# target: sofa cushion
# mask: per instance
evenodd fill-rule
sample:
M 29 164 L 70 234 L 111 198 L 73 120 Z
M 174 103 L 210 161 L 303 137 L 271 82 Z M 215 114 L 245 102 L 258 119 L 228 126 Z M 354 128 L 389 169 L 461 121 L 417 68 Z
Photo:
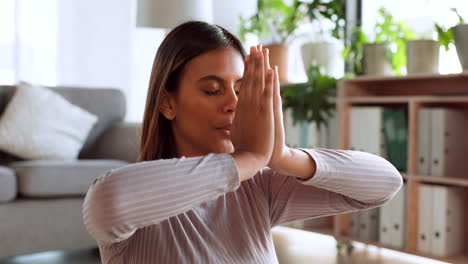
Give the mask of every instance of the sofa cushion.
M 58 86 L 60 87 L 48 87 L 62 96 L 71 103 L 85 109 L 98 117 L 98 123 L 94 126 L 89 134 L 79 155 L 79 159 L 90 159 L 93 154 L 93 146 L 96 140 L 106 131 L 115 124 L 120 122 L 124 119 L 126 111 L 126 102 L 124 93 L 120 90 L 112 88 L 105 88 Z M 0 115 L 1 115 L 17 89 L 17 86 L 0 85 Z M 0 164 L 8 164 L 14 161 L 22 161 L 22 158 L 0 151 Z
M 15 173 L 12 169 L 8 168 L 9 167 L 0 166 L 0 202 L 3 202 L 12 200 L 16 198 L 17 192 L 17 182 L 16 178 Z
M 97 117 L 85 110 L 77 106 L 70 103 L 63 97 L 48 88 L 21 83 L 16 92 L 10 101 L 0 119 L 0 149 L 26 159 L 36 160 L 43 159 L 52 159 L 65 160 L 76 159 L 91 129 L 97 121 Z
M 32 161 L 24 161 L 14 162 L 9 165 L 15 170 L 18 181 L 18 191 L 20 195 L 30 197 L 50 197 L 74 195 L 84 195 L 92 184 L 93 180 L 108 171 L 128 164 L 128 162 L 116 160 L 75 160 L 67 161 L 45 160 L 36 160 Z

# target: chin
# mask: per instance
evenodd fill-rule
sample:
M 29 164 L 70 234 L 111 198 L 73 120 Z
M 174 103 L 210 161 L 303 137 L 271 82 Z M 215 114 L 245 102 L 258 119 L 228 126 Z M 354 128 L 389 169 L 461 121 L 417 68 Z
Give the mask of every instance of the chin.
M 228 142 L 230 143 L 223 143 L 221 146 L 217 147 L 215 153 L 227 153 L 229 154 L 234 152 L 234 146 L 233 146 L 231 141 Z

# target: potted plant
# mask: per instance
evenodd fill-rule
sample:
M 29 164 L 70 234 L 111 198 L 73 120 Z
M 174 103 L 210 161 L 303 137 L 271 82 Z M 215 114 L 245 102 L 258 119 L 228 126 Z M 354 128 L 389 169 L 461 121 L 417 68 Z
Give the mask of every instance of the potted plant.
M 452 11 L 457 15 L 459 20 L 458 24 L 445 30 L 441 25 L 435 24 L 435 28 L 438 34 L 438 40 L 440 45 L 444 46 L 447 51 L 451 43 L 455 44 L 459 60 L 464 71 L 468 71 L 468 24 L 466 24 L 464 20 L 458 12 L 456 8 L 453 8 Z
M 239 17 L 240 24 L 239 36 L 243 42 L 247 33 L 253 33 L 262 38 L 270 38 L 272 42 L 265 45 L 270 51 L 270 64 L 279 66 L 279 77 L 281 83 L 288 83 L 287 72 L 288 74 L 288 44 L 294 39 L 296 30 L 303 19 L 305 15 L 302 2 L 298 0 L 293 0 L 291 5 L 287 5 L 281 0 L 258 0 L 258 12 L 249 18 Z
M 336 96 L 337 84 L 337 79 L 323 73 L 323 70 L 320 65 L 314 63 L 309 66 L 307 73 L 308 81 L 305 83 L 300 83 L 284 85 L 282 87 L 282 91 L 283 105 L 284 109 L 292 109 L 292 114 L 293 124 L 303 121 L 312 122 L 318 130 L 323 126 L 327 126 L 327 121 L 332 116 L 335 109 L 335 104 L 330 102 L 330 98 Z
M 437 41 L 423 37 L 422 38 L 413 40 L 408 40 L 406 46 L 407 44 L 407 51 L 406 55 L 407 61 L 407 75 L 420 74 L 431 74 L 439 72 L 439 45 Z
M 306 43 L 301 47 L 302 57 L 306 72 L 311 63 L 316 62 L 324 67 L 325 73 L 330 74 L 337 68 L 341 66 L 342 60 L 339 55 L 340 53 L 337 46 L 331 42 L 325 40 L 323 26 L 324 22 L 329 22 L 333 27 L 329 32 L 332 37 L 336 39 L 344 39 L 345 23 L 345 0 L 333 0 L 329 1 L 321 0 L 314 0 L 304 4 L 307 8 L 306 17 L 310 23 L 318 23 L 319 32 L 319 39 L 320 40 Z
M 401 75 L 406 64 L 406 41 L 410 39 L 414 39 L 415 35 L 413 31 L 406 26 L 405 22 L 395 22 L 393 17 L 385 8 L 380 8 L 379 13 L 381 17 L 381 21 L 375 25 L 375 38 L 374 42 L 369 42 L 367 37 L 360 28 L 355 29 L 350 40 L 347 44 L 345 49 L 343 55 L 354 67 L 354 73 L 358 75 L 392 75 L 394 74 Z

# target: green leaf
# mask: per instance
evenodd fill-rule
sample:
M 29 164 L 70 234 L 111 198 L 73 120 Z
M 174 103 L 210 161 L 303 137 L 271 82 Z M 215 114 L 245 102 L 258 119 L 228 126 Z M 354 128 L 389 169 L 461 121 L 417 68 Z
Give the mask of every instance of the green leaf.
M 438 41 L 441 46 L 445 47 L 445 50 L 448 51 L 450 43 L 454 43 L 455 42 L 454 37 L 454 31 L 453 27 L 446 30 L 437 24 L 435 24 L 435 29 L 438 34 Z
M 315 123 L 319 129 L 322 125 L 327 125 L 327 121 L 332 115 L 335 108 L 335 104 L 329 102 L 329 98 L 336 95 L 337 80 L 330 76 L 324 75 L 322 72 L 321 66 L 314 63 L 307 69 L 308 82 L 306 83 L 283 85 L 281 90 L 283 99 L 284 108 L 288 108 L 292 109 L 293 122 L 306 121 Z

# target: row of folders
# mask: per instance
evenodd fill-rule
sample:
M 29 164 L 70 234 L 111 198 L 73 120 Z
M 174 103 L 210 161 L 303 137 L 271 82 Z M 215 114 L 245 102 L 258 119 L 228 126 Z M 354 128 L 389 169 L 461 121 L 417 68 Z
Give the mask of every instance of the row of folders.
M 461 254 L 464 248 L 464 221 L 463 208 L 464 194 L 461 188 L 426 184 L 422 184 L 419 192 L 418 237 L 417 248 L 420 253 L 442 257 L 446 257 Z M 350 219 L 349 236 L 360 239 L 366 241 L 377 241 L 382 244 L 397 249 L 404 249 L 406 238 L 406 212 L 407 186 L 405 183 L 402 189 L 397 193 L 393 199 L 384 205 L 378 208 L 352 213 Z
M 445 108 L 439 107 L 435 108 L 421 108 L 418 114 L 417 135 L 418 167 L 416 172 L 420 175 L 447 176 L 452 177 L 462 177 L 466 175 L 468 163 L 463 153 L 468 147 L 468 141 L 465 136 L 468 126 L 468 113 L 465 109 Z M 368 152 L 384 157 L 392 163 L 399 171 L 406 172 L 408 156 L 408 116 L 406 108 L 362 107 L 352 107 L 350 121 L 350 148 Z
M 421 108 L 418 114 L 417 145 L 418 163 L 417 174 L 422 175 L 427 175 L 457 177 L 462 177 L 466 175 L 468 170 L 468 165 L 463 154 L 464 150 L 468 149 L 468 138 L 464 135 L 468 129 L 468 111 L 462 109 L 433 107 L 431 108 Z M 368 152 L 386 158 L 401 172 L 407 172 L 408 152 L 408 112 L 406 108 L 391 108 L 367 106 L 357 106 L 350 109 L 350 149 Z M 286 111 L 285 127 L 287 144 L 292 147 L 303 147 L 314 148 L 318 147 L 333 148 L 338 148 L 337 139 L 337 122 L 335 116 L 328 121 L 328 127 L 323 127 L 319 130 L 314 125 L 303 122 L 294 124 L 290 118 L 291 112 Z

